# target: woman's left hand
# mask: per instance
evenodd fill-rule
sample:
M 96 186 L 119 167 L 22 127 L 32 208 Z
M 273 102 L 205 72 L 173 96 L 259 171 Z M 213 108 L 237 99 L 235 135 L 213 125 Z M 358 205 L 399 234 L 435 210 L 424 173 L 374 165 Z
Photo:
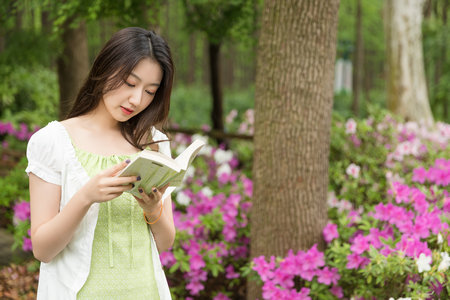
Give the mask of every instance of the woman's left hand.
M 167 188 L 168 188 L 169 184 L 167 184 L 158 190 L 156 187 L 153 187 L 151 192 L 148 194 L 141 188 L 139 188 L 139 192 L 141 196 L 141 198 L 139 198 L 135 196 L 134 197 L 143 209 L 146 216 L 150 218 L 152 216 L 157 216 L 160 210 L 160 208 L 162 204 L 162 196 Z

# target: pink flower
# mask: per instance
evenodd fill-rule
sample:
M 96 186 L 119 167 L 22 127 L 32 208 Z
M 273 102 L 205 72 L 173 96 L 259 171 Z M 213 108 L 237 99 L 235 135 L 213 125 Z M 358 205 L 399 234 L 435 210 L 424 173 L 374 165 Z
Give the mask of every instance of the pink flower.
M 189 290 L 192 295 L 197 295 L 200 291 L 204 289 L 204 285 L 201 282 L 197 281 L 191 281 L 186 285 L 186 289 Z
M 328 223 L 323 230 L 323 235 L 326 242 L 329 243 L 334 239 L 339 237 L 339 234 L 337 230 L 337 225 L 332 223 Z
M 368 259 L 363 257 L 356 253 L 353 253 L 347 256 L 348 263 L 347 261 L 346 268 L 349 269 L 356 269 L 368 262 Z
M 271 255 L 270 262 L 266 262 L 264 256 L 260 256 L 253 259 L 253 261 L 254 265 L 252 269 L 256 271 L 264 282 L 268 281 L 269 279 L 273 278 L 274 275 L 273 271 L 275 267 L 275 257 Z
M 349 165 L 346 170 L 347 175 L 351 176 L 355 178 L 357 178 L 359 177 L 360 167 L 352 163 L 352 164 Z
M 356 132 L 357 124 L 354 119 L 350 118 L 351 119 L 348 119 L 345 125 L 346 130 L 344 131 L 348 134 L 355 134 Z
M 343 291 L 341 287 L 336 285 L 333 285 L 333 286 L 330 290 L 331 293 L 338 298 L 343 298 L 344 294 L 343 296 Z
M 412 179 L 414 182 L 418 182 L 422 184 L 426 181 L 428 173 L 425 168 L 421 167 L 420 167 L 413 170 L 413 175 Z
M 324 267 L 323 269 L 318 272 L 318 282 L 321 283 L 328 285 L 332 284 L 330 283 L 337 284 L 337 282 L 340 278 L 337 267 L 330 270 L 329 269 L 328 267 Z
M 219 293 L 212 299 L 215 300 L 230 300 L 230 298 L 224 294 L 223 293 Z
M 160 255 L 161 264 L 166 267 L 171 267 L 176 261 L 176 260 L 172 252 L 170 251 L 164 251 L 166 252 L 162 252 Z
M 190 265 L 191 269 L 196 270 L 196 269 L 200 269 L 204 267 L 205 267 L 206 264 L 205 263 L 202 256 L 196 253 L 191 253 L 191 256 L 189 260 Z
M 370 247 L 368 238 L 362 235 L 357 235 L 359 236 L 356 236 L 350 248 L 350 250 L 357 254 L 361 254 L 365 251 L 369 250 Z
M 234 269 L 232 265 L 228 265 L 230 266 L 227 266 L 225 270 L 226 272 L 225 278 L 229 279 L 239 278 L 240 275 L 234 271 Z
M 31 239 L 24 237 L 23 242 L 22 250 L 23 249 L 25 251 L 32 251 L 32 246 Z
M 13 209 L 14 211 L 14 215 L 18 220 L 23 221 L 28 220 L 30 217 L 30 206 L 29 202 L 22 201 L 24 202 L 17 203 L 15 204 Z

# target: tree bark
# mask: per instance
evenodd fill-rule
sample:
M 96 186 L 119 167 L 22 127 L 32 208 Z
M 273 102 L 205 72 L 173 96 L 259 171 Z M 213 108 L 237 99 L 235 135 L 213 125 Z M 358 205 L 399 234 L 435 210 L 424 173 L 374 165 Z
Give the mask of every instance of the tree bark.
M 63 51 L 61 55 L 57 60 L 60 103 L 59 117 L 62 119 L 67 115 L 77 94 L 77 93 L 89 71 L 89 65 L 87 41 L 86 26 L 84 22 L 81 22 L 77 28 L 71 28 L 70 25 L 71 21 L 67 21 L 64 25 L 62 35 L 61 37 L 63 46 Z
M 213 123 L 212 130 L 224 131 L 223 114 L 223 96 L 221 78 L 220 55 L 220 44 L 209 43 L 209 60 L 210 68 L 211 90 L 213 99 L 213 103 L 211 113 L 212 125 Z M 217 140 L 219 144 L 223 142 L 222 138 Z
M 304 0 L 291 0 L 287 1 L 266 1 L 263 9 L 257 59 L 255 98 L 255 122 L 253 171 L 254 187 L 254 196 L 250 222 L 251 230 L 251 258 L 263 255 L 285 256 L 290 248 L 296 251 L 309 248 L 314 244 L 324 247 L 322 231 L 327 219 L 326 199 L 328 184 L 328 168 L 331 116 L 333 101 L 334 70 L 339 0 L 314 1 Z M 253 282 L 249 282 L 247 299 L 252 300 L 260 296 L 260 289 Z
M 390 111 L 403 117 L 407 120 L 412 121 L 423 122 L 430 125 L 434 122 L 429 103 L 424 68 L 421 27 L 422 21 L 422 11 L 424 0 L 405 0 L 401 1 L 393 0 L 387 0 L 385 3 L 385 28 L 386 44 L 387 66 L 387 97 L 388 107 Z
M 353 87 L 353 96 L 352 109 L 353 113 L 357 116 L 359 112 L 360 96 L 362 88 L 363 71 L 363 67 L 364 63 L 363 56 L 364 51 L 363 47 L 362 24 L 362 13 L 361 0 L 356 0 L 356 15 L 355 42 L 353 62 L 353 81 L 352 79 Z

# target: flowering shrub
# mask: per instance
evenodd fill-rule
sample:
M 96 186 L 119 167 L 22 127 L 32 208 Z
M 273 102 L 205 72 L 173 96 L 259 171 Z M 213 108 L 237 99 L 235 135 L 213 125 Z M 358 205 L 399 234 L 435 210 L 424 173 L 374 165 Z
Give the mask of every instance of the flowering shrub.
M 221 300 L 241 298 L 245 298 L 245 278 L 240 277 L 240 270 L 248 261 L 248 245 L 249 241 L 248 214 L 252 192 L 252 181 L 237 169 L 238 161 L 232 151 L 212 147 L 208 145 L 203 148 L 186 175 L 184 186 L 178 190 L 174 199 L 174 219 L 177 230 L 177 237 L 172 250 L 160 254 L 163 265 L 167 268 L 167 276 L 171 290 L 174 299 L 189 299 L 200 298 Z M 191 142 L 191 138 L 184 135 L 176 135 L 172 147 L 178 153 L 184 149 L 185 145 Z M 194 136 L 194 139 L 204 137 Z
M 450 283 L 448 270 L 450 263 L 450 196 L 448 187 L 450 180 L 450 153 L 448 145 L 450 137 L 450 126 L 439 122 L 434 130 L 429 130 L 414 123 L 400 123 L 388 115 L 381 115 L 378 120 L 371 118 L 359 122 L 350 119 L 345 122 L 335 122 L 333 127 L 330 168 L 329 221 L 322 232 L 327 245 L 324 252 L 317 251 L 315 246 L 305 252 L 300 250 L 296 255 L 291 250 L 285 258 L 261 257 L 253 259 L 252 267 L 263 284 L 263 299 L 325 299 L 342 298 L 363 299 L 402 299 L 446 299 L 450 298 Z

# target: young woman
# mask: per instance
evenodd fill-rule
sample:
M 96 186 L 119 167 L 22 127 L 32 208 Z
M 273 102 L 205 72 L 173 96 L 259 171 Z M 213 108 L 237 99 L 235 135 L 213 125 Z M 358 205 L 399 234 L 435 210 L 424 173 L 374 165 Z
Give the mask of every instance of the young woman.
M 172 187 L 142 191 L 140 199 L 126 193 L 140 177 L 115 177 L 142 149 L 149 147 L 170 156 L 170 146 L 166 136 L 159 130 L 168 118 L 174 69 L 169 47 L 163 39 L 152 31 L 136 28 L 125 28 L 114 34 L 98 55 L 67 119 L 61 122 L 53 121 L 32 136 L 27 149 L 31 210 L 31 237 L 34 255 L 41 263 L 38 293 L 38 299 L 170 299 L 170 294 L 158 253 L 171 247 L 175 237 L 175 231 L 170 194 Z

